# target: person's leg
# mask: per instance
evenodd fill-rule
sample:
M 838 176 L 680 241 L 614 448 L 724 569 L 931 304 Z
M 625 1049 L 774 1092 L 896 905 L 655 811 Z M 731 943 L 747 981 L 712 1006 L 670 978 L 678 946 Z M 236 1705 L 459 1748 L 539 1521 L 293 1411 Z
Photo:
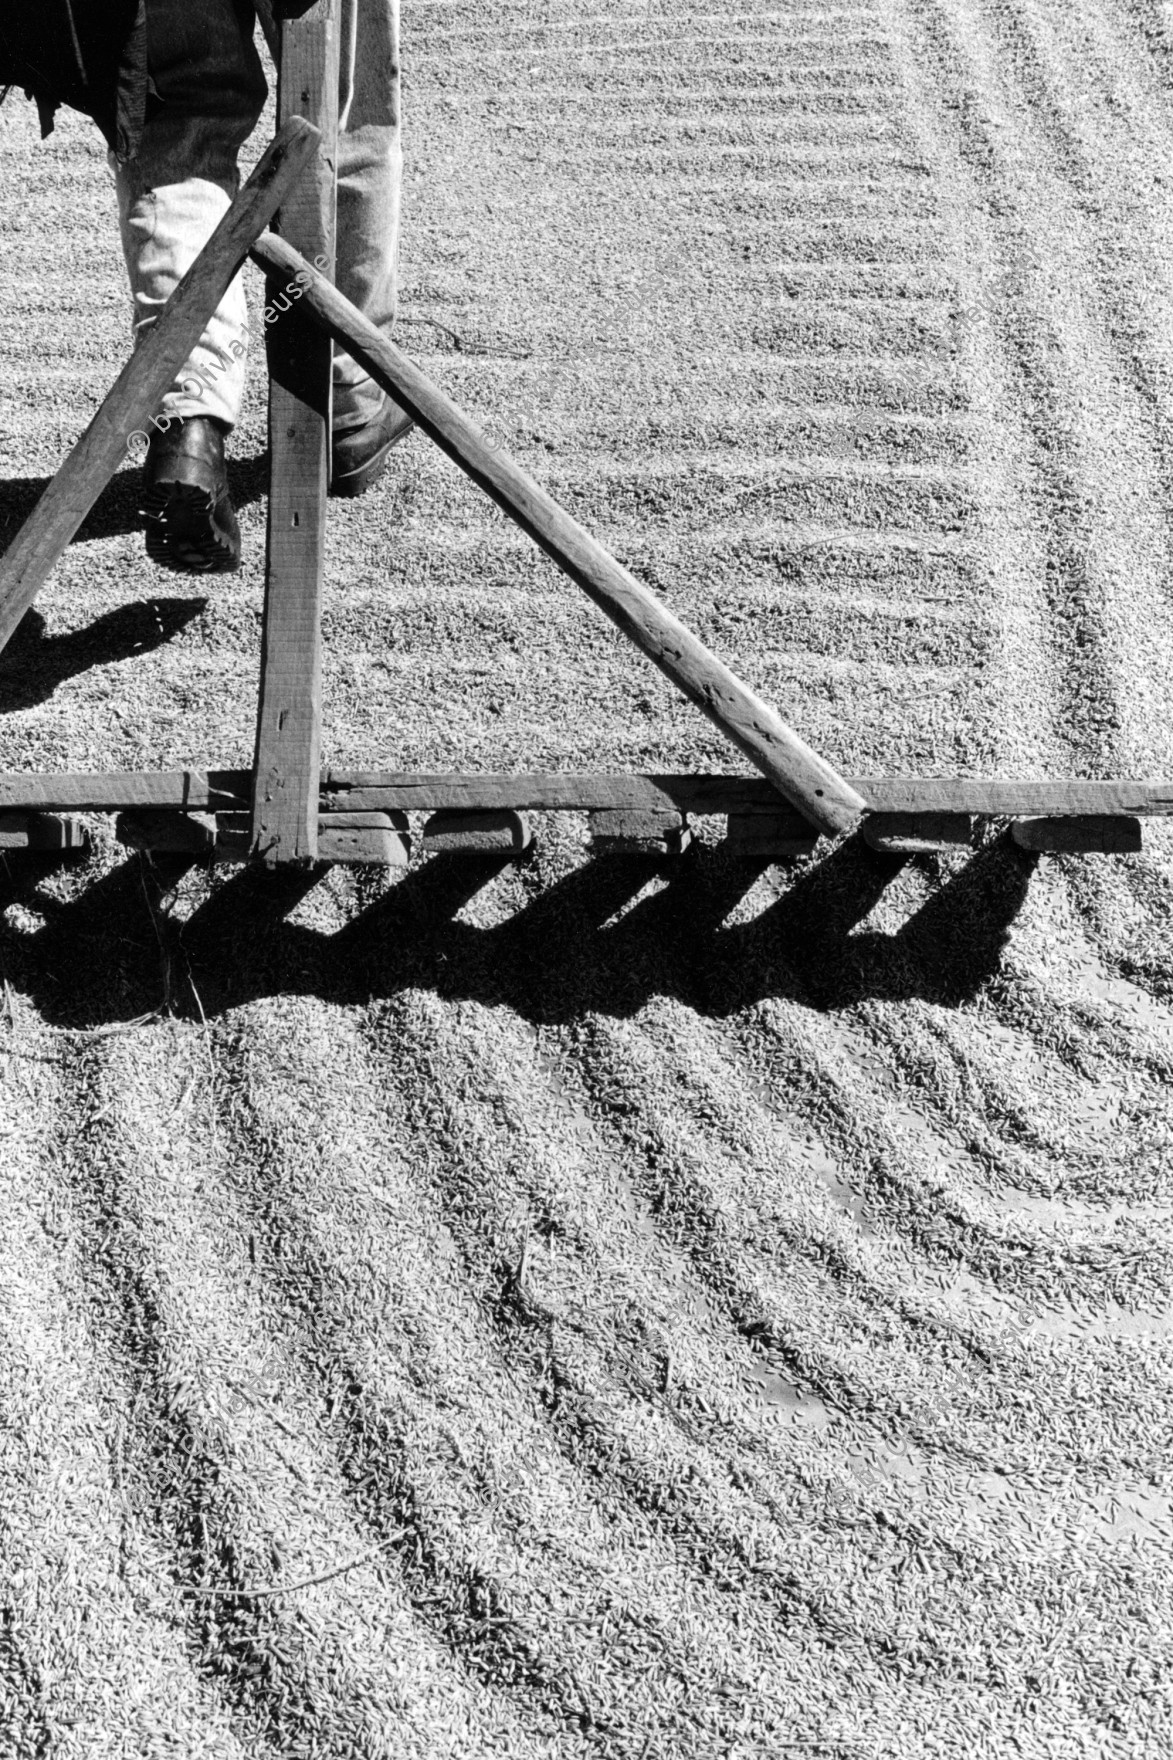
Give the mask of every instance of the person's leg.
M 137 158 L 121 165 L 110 156 L 116 183 L 123 248 L 132 290 L 136 346 L 210 236 L 239 188 L 237 154 L 257 122 L 268 91 L 254 40 L 253 0 L 147 0 L 147 66 L 152 89 Z M 230 427 L 238 421 L 244 387 L 248 330 L 243 278 L 238 276 L 161 404 L 161 417 L 211 416 Z
M 258 119 L 268 91 L 253 39 L 255 20 L 252 0 L 146 0 L 147 106 L 138 152 L 132 160 L 114 164 L 123 245 L 132 289 L 136 346 L 148 330 L 226 211 L 240 184 L 236 156 Z M 159 564 L 188 572 L 232 570 L 240 563 L 240 536 L 228 489 L 223 440 L 239 418 L 244 389 L 248 328 L 243 280 L 238 275 L 149 424 L 150 446 L 144 465 L 141 510 L 146 527 L 148 556 Z
M 338 149 L 336 285 L 375 325 L 389 332 L 396 315 L 402 167 L 400 111 L 399 0 L 340 0 L 339 136 Z M 384 407 L 384 394 L 357 363 L 339 349 L 335 354 L 333 374 L 333 429 L 338 436 L 372 421 Z
M 116 184 L 122 241 L 132 292 L 134 341 L 137 346 L 225 213 L 230 199 L 219 184 L 198 176 L 144 190 L 130 170 L 110 160 Z M 247 308 L 242 277 L 236 277 L 194 350 L 161 402 L 158 418 L 212 416 L 231 428 L 239 419 L 245 384 L 245 360 L 248 344 Z

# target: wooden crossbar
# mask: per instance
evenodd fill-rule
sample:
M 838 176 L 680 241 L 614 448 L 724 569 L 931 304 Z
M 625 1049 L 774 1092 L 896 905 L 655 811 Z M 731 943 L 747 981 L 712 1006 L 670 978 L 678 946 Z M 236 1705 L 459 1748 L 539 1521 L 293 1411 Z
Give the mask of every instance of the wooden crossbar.
M 320 776 L 318 802 L 322 811 L 437 811 L 442 809 L 538 811 L 672 810 L 703 814 L 778 813 L 777 791 L 763 778 L 715 773 L 485 774 L 326 771 Z M 1173 817 L 1173 781 L 1093 781 L 857 777 L 850 780 L 869 813 L 957 813 L 982 818 Z M 0 809 L 99 812 L 151 807 L 179 812 L 238 811 L 249 807 L 253 772 L 237 768 L 148 772 L 0 774 Z
M 434 809 L 447 808 L 535 810 L 676 809 L 698 815 L 747 812 L 778 813 L 779 803 L 773 786 L 762 778 L 720 774 L 464 775 L 329 772 L 323 780 L 323 802 L 331 808 Z M 1129 815 L 1148 817 L 1173 815 L 1173 782 L 891 778 L 855 777 L 849 783 L 864 803 L 864 812 L 969 814 L 978 817 Z
M 295 118 L 278 131 L 250 177 L 118 377 L 80 439 L 41 496 L 0 563 L 0 650 L 5 646 L 76 531 L 127 454 L 130 435 L 145 429 L 256 241 L 315 153 L 319 135 L 309 122 Z
M 851 829 L 866 805 L 857 792 L 719 659 L 501 448 L 490 445 L 477 425 L 289 244 L 267 232 L 253 248 L 253 257 L 269 274 L 296 277 L 303 290 L 304 308 L 313 313 L 329 334 L 401 404 L 425 433 L 541 547 L 756 766 L 795 808 L 821 831 L 830 835 Z

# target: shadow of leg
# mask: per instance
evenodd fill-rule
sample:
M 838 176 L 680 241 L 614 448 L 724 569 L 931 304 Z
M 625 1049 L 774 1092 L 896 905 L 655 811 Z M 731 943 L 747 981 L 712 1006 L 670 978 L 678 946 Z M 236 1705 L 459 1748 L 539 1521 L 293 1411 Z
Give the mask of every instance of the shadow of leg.
M 188 599 L 160 598 L 119 606 L 82 629 L 51 637 L 44 635 L 44 618 L 34 609 L 27 612 L 0 658 L 0 714 L 26 709 L 49 699 L 62 682 L 89 669 L 143 655 L 166 643 L 207 608 L 206 597 Z

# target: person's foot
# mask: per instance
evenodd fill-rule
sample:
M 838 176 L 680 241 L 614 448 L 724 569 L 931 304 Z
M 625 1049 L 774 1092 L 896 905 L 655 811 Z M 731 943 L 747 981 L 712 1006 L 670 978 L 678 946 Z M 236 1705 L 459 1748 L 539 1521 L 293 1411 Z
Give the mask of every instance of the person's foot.
M 214 417 L 172 418 L 169 429 L 153 432 L 144 465 L 140 510 L 145 525 L 147 557 L 160 566 L 187 573 L 230 572 L 239 568 L 241 552 L 239 528 L 229 495 L 224 450 L 227 425 Z
M 382 405 L 376 416 L 363 425 L 332 435 L 330 495 L 338 497 L 354 497 L 362 494 L 385 473 L 391 450 L 414 426 L 412 420 L 388 393 L 384 392 Z

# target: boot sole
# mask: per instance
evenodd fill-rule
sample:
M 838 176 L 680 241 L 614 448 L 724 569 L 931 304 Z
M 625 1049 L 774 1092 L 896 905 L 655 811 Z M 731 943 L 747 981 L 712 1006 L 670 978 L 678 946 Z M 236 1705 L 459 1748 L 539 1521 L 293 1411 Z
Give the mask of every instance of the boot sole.
M 236 571 L 240 564 L 239 531 L 226 530 L 216 523 L 212 502 L 207 492 L 187 484 L 163 481 L 145 488 L 140 499 L 140 513 L 145 525 L 147 557 L 157 565 L 178 572 L 204 574 Z

